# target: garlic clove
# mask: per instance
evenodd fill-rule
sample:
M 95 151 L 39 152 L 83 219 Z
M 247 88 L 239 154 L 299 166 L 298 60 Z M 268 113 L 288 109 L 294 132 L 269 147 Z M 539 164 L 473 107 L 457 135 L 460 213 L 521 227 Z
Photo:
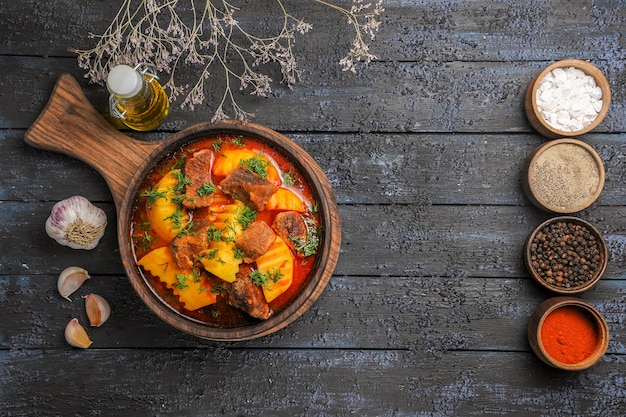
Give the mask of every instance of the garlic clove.
M 105 322 L 106 322 L 110 315 L 110 306 L 108 302 L 102 297 L 96 294 L 88 294 L 85 298 L 85 304 L 86 312 L 90 322 L 91 326 L 99 327 Z
M 62 271 L 57 280 L 57 288 L 60 295 L 70 301 L 69 296 L 79 289 L 86 280 L 90 278 L 88 271 L 80 267 L 72 266 Z
M 79 348 L 87 348 L 93 343 L 90 339 L 86 331 L 83 327 L 79 322 L 77 318 L 73 318 L 66 326 L 65 331 L 65 339 L 71 346 Z
M 57 202 L 53 207 L 50 215 L 46 221 L 45 228 L 48 235 L 62 245 L 70 247 L 74 249 L 81 249 L 90 250 L 95 248 L 104 234 L 107 223 L 107 217 L 105 212 L 101 209 L 95 206 L 87 199 L 81 196 L 74 196 L 67 199 Z

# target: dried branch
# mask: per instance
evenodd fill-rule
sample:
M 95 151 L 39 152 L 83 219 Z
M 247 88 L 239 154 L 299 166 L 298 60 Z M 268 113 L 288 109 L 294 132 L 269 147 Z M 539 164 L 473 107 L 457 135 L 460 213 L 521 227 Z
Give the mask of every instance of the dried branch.
M 223 71 L 225 78 L 225 86 L 220 102 L 216 104 L 212 121 L 229 118 L 228 111 L 237 119 L 246 120 L 254 116 L 237 105 L 234 91 L 238 89 L 253 95 L 265 96 L 271 92 L 273 80 L 261 70 L 266 64 L 277 64 L 281 70 L 282 80 L 289 88 L 301 80 L 301 74 L 292 49 L 297 35 L 304 35 L 312 29 L 311 24 L 289 13 L 282 0 L 275 0 L 281 12 L 279 18 L 282 22 L 278 33 L 270 36 L 258 36 L 241 26 L 237 20 L 238 9 L 226 0 L 189 0 L 183 4 L 178 0 L 124 0 L 116 16 L 102 35 L 90 34 L 90 38 L 99 40 L 93 49 L 71 49 L 77 56 L 79 66 L 87 71 L 86 78 L 95 83 L 104 83 L 111 68 L 120 64 L 135 65 L 142 62 L 153 62 L 159 71 L 170 75 L 164 85 L 172 102 L 182 97 L 181 107 L 192 110 L 206 100 L 205 89 L 213 71 Z M 377 59 L 370 51 L 366 40 L 373 40 L 380 25 L 380 17 L 383 11 L 382 2 L 364 4 L 362 0 L 353 0 L 349 10 L 324 0 L 311 0 L 343 14 L 354 29 L 355 35 L 350 51 L 338 62 L 344 71 L 356 72 L 356 64 Z M 196 84 L 190 87 L 179 85 L 176 78 L 176 72 L 181 64 L 199 68 L 199 74 Z M 179 17 L 177 10 L 185 7 L 191 10 L 193 18 L 188 23 Z

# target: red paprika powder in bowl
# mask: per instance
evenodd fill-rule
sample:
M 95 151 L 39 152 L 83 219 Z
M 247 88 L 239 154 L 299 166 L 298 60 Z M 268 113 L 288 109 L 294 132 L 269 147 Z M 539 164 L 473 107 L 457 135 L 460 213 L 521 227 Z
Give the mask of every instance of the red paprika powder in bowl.
M 598 362 L 607 350 L 609 339 L 609 331 L 606 321 L 599 311 L 587 303 L 577 298 L 571 297 L 553 297 L 540 304 L 530 318 L 528 328 L 528 338 L 532 349 L 541 360 L 549 365 L 564 370 L 577 371 L 589 368 Z

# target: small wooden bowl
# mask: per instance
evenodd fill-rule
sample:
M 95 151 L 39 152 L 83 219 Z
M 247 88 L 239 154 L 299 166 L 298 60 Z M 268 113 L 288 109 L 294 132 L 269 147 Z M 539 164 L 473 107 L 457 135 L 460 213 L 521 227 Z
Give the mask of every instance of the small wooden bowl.
M 528 327 L 528 338 L 530 346 L 536 355 L 545 363 L 556 368 L 569 371 L 578 371 L 586 369 L 597 363 L 603 356 L 608 348 L 609 340 L 609 331 L 607 323 L 605 319 L 597 309 L 585 302 L 575 297 L 553 297 L 541 303 L 532 314 L 529 320 Z M 542 335 L 542 327 L 547 318 L 550 314 L 563 307 L 572 307 L 581 311 L 594 323 L 597 334 L 597 343 L 594 350 L 581 361 L 574 363 L 566 363 L 558 360 L 553 357 L 546 348 Z
M 563 216 L 550 219 L 541 224 L 530 234 L 525 243 L 524 248 L 524 258 L 525 264 L 529 273 L 535 281 L 545 288 L 556 293 L 566 295 L 578 294 L 588 290 L 598 282 L 604 273 L 608 262 L 608 251 L 607 246 L 600 232 L 593 225 L 586 221 L 576 217 L 568 216 Z M 582 226 L 586 229 L 594 236 L 599 252 L 600 259 L 595 272 L 589 280 L 580 285 L 571 287 L 565 287 L 550 283 L 541 276 L 532 264 L 537 260 L 533 258 L 532 251 L 532 245 L 538 233 L 548 226 L 558 222 L 562 222 L 571 223 Z
M 571 137 L 546 142 L 536 148 L 528 157 L 525 163 L 523 171 L 522 186 L 529 200 L 537 207 L 548 212 L 562 214 L 572 214 L 585 209 L 595 202 L 601 193 L 605 182 L 605 171 L 603 161 L 595 150 L 590 145 Z
M 587 61 L 572 59 L 568 59 L 555 62 L 547 67 L 536 76 L 530 83 L 526 91 L 524 105 L 526 114 L 529 121 L 533 128 L 541 134 L 551 139 L 563 137 L 573 137 L 581 135 L 594 129 L 603 121 L 607 114 L 610 106 L 611 98 L 611 93 L 609 84 L 603 73 L 595 66 Z M 581 70 L 594 78 L 597 85 L 601 88 L 603 104 L 601 109 L 594 121 L 582 129 L 574 132 L 562 131 L 550 125 L 540 114 L 536 100 L 536 95 L 539 83 L 548 73 L 557 68 L 568 68 L 573 67 Z

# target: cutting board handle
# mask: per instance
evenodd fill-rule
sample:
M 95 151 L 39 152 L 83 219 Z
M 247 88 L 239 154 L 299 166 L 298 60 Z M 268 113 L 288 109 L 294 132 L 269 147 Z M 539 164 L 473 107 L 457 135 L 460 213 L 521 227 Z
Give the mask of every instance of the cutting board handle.
M 159 143 L 141 141 L 131 138 L 115 129 L 89 102 L 77 81 L 70 74 L 61 74 L 45 108 L 24 136 L 25 142 L 34 147 L 46 150 L 65 154 L 83 161 L 98 171 L 106 180 L 118 210 L 120 209 L 128 185 L 142 163 L 159 145 Z

